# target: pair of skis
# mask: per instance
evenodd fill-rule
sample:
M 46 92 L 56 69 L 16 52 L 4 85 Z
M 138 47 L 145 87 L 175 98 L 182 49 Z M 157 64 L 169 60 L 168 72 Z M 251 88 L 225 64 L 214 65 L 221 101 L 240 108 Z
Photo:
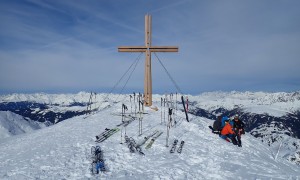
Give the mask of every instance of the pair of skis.
M 111 129 L 106 128 L 105 131 L 100 134 L 96 136 L 96 141 L 94 141 L 99 143 L 104 141 L 114 134 L 118 132 L 120 130 L 119 127 L 121 126 L 125 127 L 129 125 L 129 124 L 135 120 L 134 116 L 133 118 L 132 116 L 131 119 L 127 121 L 123 121 L 123 122 L 117 125 L 116 126 L 115 128 Z
M 143 140 L 138 143 L 137 146 L 140 147 L 145 144 L 148 140 L 149 139 L 155 135 L 156 134 L 160 132 L 157 130 L 155 130 L 155 131 L 147 136 L 144 137 Z
M 144 155 L 145 155 L 142 151 L 139 145 L 138 147 L 134 139 L 131 137 L 129 138 L 126 134 L 125 138 L 125 142 L 127 145 L 131 153 L 133 153 L 137 151 L 139 154 Z
M 151 141 L 147 144 L 148 145 L 144 148 L 147 149 L 151 148 L 156 139 L 162 134 L 164 133 L 162 132 L 157 132 L 151 139 Z
M 145 136 L 143 140 L 138 143 L 134 142 L 136 141 L 131 137 L 130 139 L 128 136 L 125 136 L 125 142 L 127 145 L 131 153 L 133 153 L 137 151 L 138 152 L 140 153 L 138 154 L 145 155 L 142 151 L 141 146 L 143 146 L 147 141 L 147 140 L 151 138 L 151 140 L 147 145 L 145 148 L 146 149 L 148 149 L 152 147 L 152 145 L 155 141 L 163 132 L 158 132 L 160 131 L 156 130 L 155 131 L 147 136 Z
M 107 170 L 104 162 L 103 152 L 100 147 L 101 146 L 92 146 L 91 151 L 92 160 L 91 169 L 90 169 L 92 174 L 99 174 L 100 171 L 103 172 Z
M 135 117 L 131 117 L 131 119 L 126 121 L 125 120 L 121 123 L 117 125 L 117 127 L 124 126 L 125 127 L 129 125 L 129 124 L 135 120 Z
M 104 132 L 96 136 L 96 141 L 94 141 L 100 143 L 104 141 L 114 134 L 120 130 L 119 128 L 115 128 L 111 129 L 106 128 Z
M 170 150 L 170 153 L 174 153 L 176 151 L 177 143 L 178 145 L 178 140 L 176 139 L 175 139 Z M 182 151 L 183 146 L 185 142 L 182 140 L 177 150 L 178 153 L 181 153 Z

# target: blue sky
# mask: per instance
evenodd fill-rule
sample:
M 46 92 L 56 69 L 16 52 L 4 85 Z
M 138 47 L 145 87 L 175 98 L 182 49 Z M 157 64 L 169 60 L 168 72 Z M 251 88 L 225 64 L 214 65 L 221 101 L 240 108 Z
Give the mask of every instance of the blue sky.
M 29 92 L 71 93 L 81 91 L 109 92 L 139 55 L 138 53 L 118 53 L 117 47 L 123 45 L 144 45 L 144 17 L 146 13 L 152 14 L 152 45 L 172 45 L 179 46 L 179 53 L 156 53 L 182 91 L 187 94 L 196 94 L 208 91 L 284 91 L 288 92 L 300 89 L 300 1 L 296 0 L 247 0 L 243 1 L 235 0 L 168 0 L 164 1 L 158 0 L 141 1 L 135 0 L 41 0 L 0 0 L 0 93 Z M 154 55 L 152 55 L 153 93 L 175 92 L 176 88 Z M 143 54 L 124 91 L 125 92 L 143 92 L 144 60 Z M 119 93 L 126 81 L 127 75 L 117 87 L 115 93 Z

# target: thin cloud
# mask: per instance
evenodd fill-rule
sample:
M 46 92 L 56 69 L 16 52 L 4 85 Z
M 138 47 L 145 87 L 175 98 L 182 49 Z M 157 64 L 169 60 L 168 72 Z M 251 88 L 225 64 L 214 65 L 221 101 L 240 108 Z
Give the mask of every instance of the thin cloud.
M 32 0 L 21 2 L 0 2 L 0 18 L 2 25 L 0 32 L 0 75 L 1 91 L 20 91 L 24 89 L 41 90 L 86 90 L 99 88 L 99 90 L 108 89 L 118 80 L 124 71 L 136 59 L 137 53 L 117 53 L 117 46 L 124 45 L 144 45 L 144 17 L 145 13 L 151 13 L 153 22 L 153 45 L 179 45 L 179 53 L 156 53 L 159 57 L 182 90 L 187 93 L 191 92 L 195 93 L 210 90 L 270 90 L 274 91 L 284 89 L 288 91 L 295 90 L 300 86 L 300 75 L 298 71 L 300 53 L 297 48 L 300 44 L 300 25 L 298 21 L 300 14 L 296 7 L 300 4 L 295 0 L 288 3 L 276 2 L 247 1 L 243 2 L 203 1 L 190 0 L 182 1 L 151 2 L 141 1 L 124 1 L 120 2 L 112 1 L 40 1 Z M 155 92 L 163 92 L 174 87 L 156 59 L 152 58 L 153 83 Z M 143 86 L 144 64 L 141 62 L 128 85 L 129 89 Z

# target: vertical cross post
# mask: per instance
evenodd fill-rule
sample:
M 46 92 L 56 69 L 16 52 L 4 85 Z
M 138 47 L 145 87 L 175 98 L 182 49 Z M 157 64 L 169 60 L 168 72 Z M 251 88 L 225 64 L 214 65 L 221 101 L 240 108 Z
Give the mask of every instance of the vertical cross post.
M 146 59 L 145 60 L 145 64 L 144 85 L 144 94 L 145 98 L 144 100 L 145 106 L 149 106 L 148 107 L 152 105 L 152 76 L 151 71 L 152 73 L 151 66 L 151 52 L 178 52 L 178 47 L 176 46 L 152 46 L 151 42 L 152 28 L 152 20 L 151 15 L 147 14 L 146 16 L 145 14 L 145 46 L 122 46 L 118 47 L 118 52 L 145 52 Z
M 145 67 L 144 86 L 144 91 L 146 106 L 151 106 L 152 104 L 152 82 L 151 65 L 151 53 L 150 49 L 151 45 L 151 32 L 152 28 L 151 26 L 152 24 L 150 15 L 146 15 L 145 18 L 145 38 L 146 54 Z

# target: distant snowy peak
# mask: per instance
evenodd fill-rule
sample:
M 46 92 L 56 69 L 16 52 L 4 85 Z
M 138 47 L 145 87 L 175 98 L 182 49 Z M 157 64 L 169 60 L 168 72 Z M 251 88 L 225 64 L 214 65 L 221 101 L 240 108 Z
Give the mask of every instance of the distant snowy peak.
M 276 117 L 280 117 L 292 112 L 300 111 L 300 91 L 289 93 L 281 92 L 277 93 L 255 92 L 238 92 L 234 91 L 232 92 L 211 92 L 203 93 L 197 96 L 189 96 L 189 101 L 195 105 L 193 106 L 200 108 L 211 111 L 221 108 L 224 108 L 228 110 L 232 110 L 238 108 L 240 108 L 247 112 L 259 114 L 268 114 Z
M 26 120 L 21 116 L 9 111 L 0 111 L 0 139 L 6 138 L 11 136 L 25 133 L 30 132 L 34 130 L 39 129 L 46 126 L 42 123 L 41 123 L 34 121 L 27 119 L 29 120 Z
M 75 102 L 88 102 L 90 94 L 91 93 L 81 92 L 80 93 L 74 94 L 47 94 L 43 93 L 27 94 L 14 94 L 4 95 L 0 96 L 0 102 L 19 102 L 24 101 L 40 103 L 49 104 L 54 104 L 67 105 L 71 104 Z

